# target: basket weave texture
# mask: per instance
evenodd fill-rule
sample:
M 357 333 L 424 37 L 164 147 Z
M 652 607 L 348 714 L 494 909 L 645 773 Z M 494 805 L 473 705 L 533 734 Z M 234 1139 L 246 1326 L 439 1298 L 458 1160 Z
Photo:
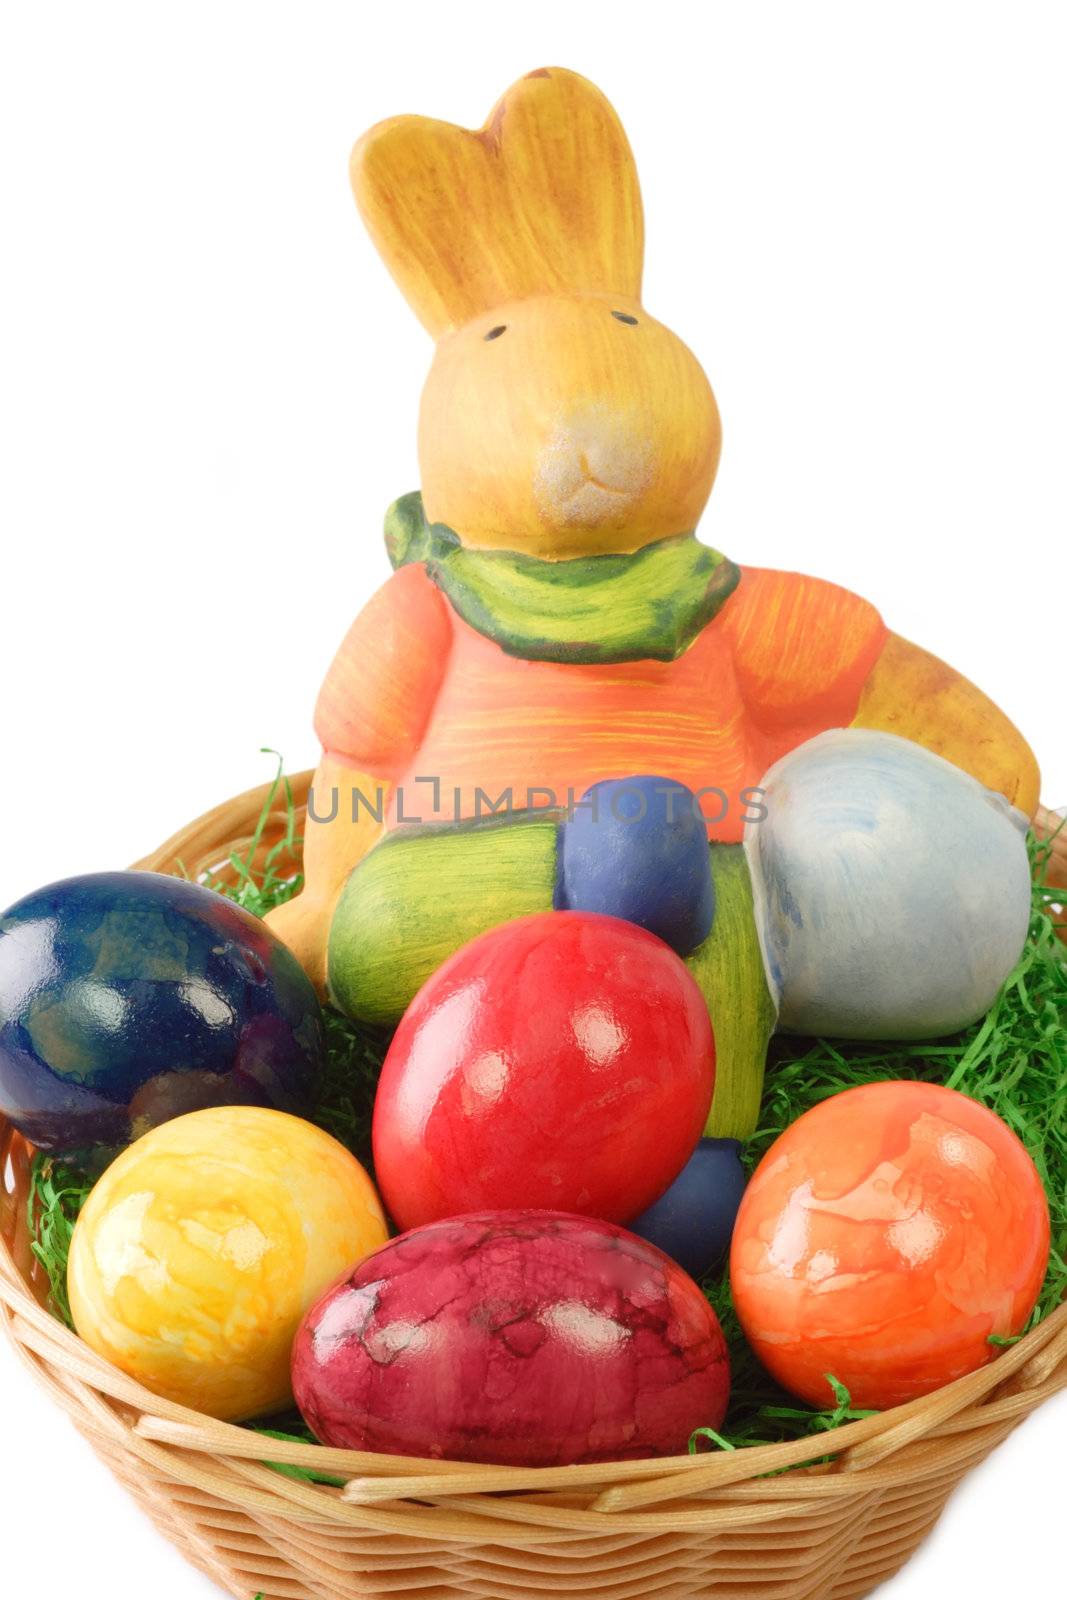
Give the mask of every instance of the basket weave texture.
M 402 1596 L 412 1600 L 465 1596 L 488 1600 L 526 1600 L 563 1593 L 598 1600 L 715 1596 L 719 1600 L 857 1600 L 899 1569 L 932 1527 L 956 1483 L 1042 1402 L 1067 1386 L 1067 1304 L 987 1367 L 925 1398 L 811 1439 L 738 1451 L 642 1462 L 527 1470 L 385 1456 L 277 1442 L 160 1400 L 97 1357 L 43 1307 L 45 1289 L 30 1253 L 25 1214 L 30 1152 L 20 1137 L 0 1121 L 0 1317 L 19 1355 L 163 1533 L 199 1568 L 236 1596 L 299 1600 Z M 212 869 L 224 877 L 230 849 L 246 850 L 267 791 L 260 788 L 228 802 L 186 828 L 138 866 L 164 871 Z M 307 1467 L 345 1479 L 344 1488 L 314 1485 L 278 1474 L 267 1461 Z M 264 851 L 284 835 L 285 815 L 279 810 L 261 841 Z M 302 806 L 311 774 L 294 779 L 295 798 Z M 780 1476 L 766 1476 L 815 1457 L 829 1458 Z M 1067 850 L 1058 863 L 1067 880 Z

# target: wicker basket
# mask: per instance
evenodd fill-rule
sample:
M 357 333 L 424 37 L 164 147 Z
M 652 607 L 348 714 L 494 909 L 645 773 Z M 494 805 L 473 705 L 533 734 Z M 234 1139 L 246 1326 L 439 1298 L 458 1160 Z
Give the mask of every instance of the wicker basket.
M 521 1470 L 382 1456 L 270 1441 L 158 1399 L 93 1354 L 43 1308 L 44 1287 L 32 1261 L 24 1216 L 30 1151 L 20 1137 L 0 1122 L 5 1181 L 0 1188 L 0 1316 L 21 1358 L 161 1530 L 196 1565 L 236 1596 L 314 1600 L 402 1595 L 412 1600 L 465 1596 L 512 1600 L 563 1594 L 614 1600 L 716 1596 L 720 1600 L 849 1600 L 866 1594 L 899 1568 L 934 1524 L 955 1484 L 1036 1407 L 1067 1384 L 1067 1304 L 986 1368 L 918 1401 L 811 1440 L 695 1457 L 554 1469 Z M 228 802 L 183 831 L 140 865 L 160 870 L 216 868 L 221 873 L 234 842 L 248 844 L 267 791 L 260 789 Z M 314 1468 L 346 1479 L 345 1488 L 320 1487 L 273 1472 L 266 1460 Z M 830 1462 L 777 1476 L 765 1475 L 826 1452 Z M 281 836 L 285 819 L 279 812 L 262 843 L 266 849 Z M 300 804 L 306 799 L 307 773 L 293 785 Z

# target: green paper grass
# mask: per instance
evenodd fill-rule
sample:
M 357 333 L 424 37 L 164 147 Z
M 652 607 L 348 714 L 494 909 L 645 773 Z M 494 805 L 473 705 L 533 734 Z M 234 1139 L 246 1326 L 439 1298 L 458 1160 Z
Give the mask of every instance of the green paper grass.
M 350 1150 L 367 1169 L 372 1172 L 371 1129 L 373 1106 L 382 1063 L 389 1041 L 389 1035 L 359 1026 L 329 1005 L 324 1010 L 327 1056 L 321 1097 L 315 1120 Z
M 1067 949 L 1055 936 L 1064 919 L 1064 895 L 1044 883 L 1050 845 L 1031 840 L 1034 897 L 1029 936 L 1021 958 L 987 1017 L 960 1035 L 931 1043 L 888 1045 L 780 1038 L 773 1041 L 758 1130 L 744 1152 L 750 1171 L 778 1136 L 806 1111 L 833 1095 L 860 1084 L 899 1078 L 945 1083 L 988 1106 L 1014 1129 L 1034 1159 L 1048 1195 L 1052 1226 L 1052 1250 L 1048 1275 L 1030 1327 L 1056 1308 L 1067 1290 Z M 724 1431 L 697 1429 L 689 1448 L 735 1449 L 819 1435 L 868 1413 L 855 1410 L 843 1385 L 827 1374 L 835 1404 L 821 1411 L 800 1406 L 769 1379 L 744 1340 L 725 1279 L 702 1286 L 722 1323 L 734 1367 L 730 1411 Z M 375 1090 L 388 1039 L 326 1008 L 327 1067 L 321 1101 L 314 1119 L 370 1167 L 370 1128 Z M 237 885 L 210 884 L 259 916 L 294 896 L 304 881 L 294 867 L 300 843 L 292 792 L 279 765 L 252 843 L 244 855 L 231 857 Z M 34 1251 L 49 1278 L 53 1311 L 70 1324 L 65 1281 L 70 1235 L 90 1184 L 70 1167 L 38 1155 L 33 1164 L 30 1201 Z M 289 821 L 283 838 L 256 863 L 267 820 L 283 796 Z M 285 1432 L 266 1436 L 311 1439 L 297 1418 L 284 1418 Z M 330 1478 L 279 1465 L 276 1470 L 318 1482 Z
M 27 1213 L 32 1252 L 48 1277 L 50 1309 L 69 1327 L 73 1326 L 70 1311 L 66 1282 L 69 1250 L 75 1224 L 93 1183 L 72 1167 L 47 1156 L 39 1154 L 32 1159 Z
M 237 879 L 235 886 L 210 876 L 204 880 L 206 885 L 230 898 L 254 915 L 262 917 L 300 892 L 304 883 L 303 874 L 293 866 L 299 859 L 304 839 L 297 831 L 297 814 L 289 779 L 284 773 L 283 757 L 270 747 L 263 747 L 259 753 L 275 756 L 277 764 L 276 771 L 245 855 L 232 851 L 228 859 Z M 262 862 L 257 860 L 269 820 L 282 795 L 286 805 L 286 827 L 282 836 L 264 855 Z
M 263 1463 L 279 1474 L 300 1481 L 333 1487 L 345 1487 L 346 1479 L 335 1475 L 324 1473 L 290 1464 L 267 1461 Z M 299 1434 L 260 1426 L 252 1430 L 265 1437 L 290 1443 L 313 1444 L 317 1442 L 309 1429 L 303 1428 Z

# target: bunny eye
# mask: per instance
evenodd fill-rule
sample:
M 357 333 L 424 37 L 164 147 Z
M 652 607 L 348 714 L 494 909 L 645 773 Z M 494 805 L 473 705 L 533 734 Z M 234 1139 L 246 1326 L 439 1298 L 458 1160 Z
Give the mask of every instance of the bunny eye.
M 638 319 L 634 316 L 628 313 L 618 310 L 613 310 L 611 313 L 614 318 L 623 323 L 629 325 L 637 325 Z
M 506 325 L 497 325 L 492 328 L 483 336 L 486 341 L 495 340 L 505 333 L 506 329 Z

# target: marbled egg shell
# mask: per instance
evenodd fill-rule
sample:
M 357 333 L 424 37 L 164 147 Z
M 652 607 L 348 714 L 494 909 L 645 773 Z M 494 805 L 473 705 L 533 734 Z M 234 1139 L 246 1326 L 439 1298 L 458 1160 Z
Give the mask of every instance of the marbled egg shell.
M 312 986 L 293 955 L 261 921 L 216 892 L 178 878 L 147 872 L 107 872 L 68 879 L 35 891 L 0 916 L 0 1110 L 35 1146 L 58 1153 L 120 1146 L 170 1117 L 213 1104 L 256 1104 L 298 1113 L 310 1108 L 325 1054 L 321 1012 Z
M 663 1193 L 695 1149 L 710 1107 L 714 1083 L 714 1040 L 705 1000 L 682 960 L 659 938 L 625 921 L 597 914 L 562 911 L 527 916 L 498 926 L 462 947 L 424 984 L 400 1023 L 382 1069 L 373 1117 L 374 1167 L 388 1211 L 401 1229 L 475 1211 L 548 1207 L 624 1223 Z
M 1041 1289 L 1049 1254 L 1049 1210 L 1037 1169 L 1015 1133 L 994 1113 L 958 1092 L 926 1082 L 891 1081 L 854 1088 L 819 1104 L 791 1126 L 768 1151 L 747 1188 L 734 1231 L 730 1269 L 734 1303 L 747 1338 L 763 1364 L 784 1387 L 816 1407 L 833 1404 L 827 1373 L 845 1384 L 856 1406 L 884 1409 L 921 1396 L 987 1363 L 997 1353 L 990 1337 L 1010 1338 L 1023 1331 Z
M 302 1413 L 320 1440 L 334 1446 L 478 1462 L 542 1466 L 684 1453 L 694 1428 L 721 1425 L 730 1388 L 727 1348 L 715 1314 L 694 1282 L 663 1254 L 612 1224 L 555 1212 L 487 1212 L 425 1225 L 389 1243 L 325 1296 L 306 1317 L 293 1347 L 293 1388 Z
M 372 1183 L 356 1159 L 326 1132 L 301 1119 L 257 1107 L 220 1107 L 188 1114 L 152 1131 L 120 1154 L 93 1189 L 74 1230 L 68 1272 L 70 1304 L 78 1333 L 93 1349 L 158 1395 L 220 1419 L 237 1420 L 278 1411 L 290 1403 L 290 1350 L 300 1319 L 329 1284 L 388 1238 L 384 1216 Z

